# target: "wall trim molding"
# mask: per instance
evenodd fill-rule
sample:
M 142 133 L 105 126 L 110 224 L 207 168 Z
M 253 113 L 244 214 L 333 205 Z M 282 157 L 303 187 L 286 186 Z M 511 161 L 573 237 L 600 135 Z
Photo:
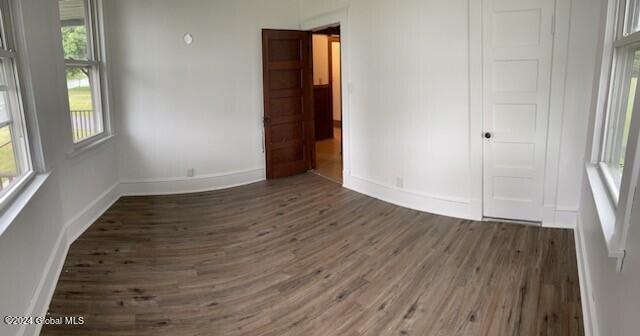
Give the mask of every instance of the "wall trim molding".
M 66 223 L 65 227 L 66 239 L 67 242 L 73 242 L 85 231 L 105 212 L 121 197 L 120 188 L 120 183 L 116 183 L 109 188 L 88 205 L 77 215 Z
M 120 183 L 115 183 L 82 210 L 74 217 L 66 223 L 57 240 L 52 253 L 46 265 L 45 270 L 33 297 L 31 301 L 32 303 L 25 316 L 45 316 L 51 301 L 69 249 L 72 243 L 121 197 L 119 190 Z M 19 335 L 39 335 L 42 325 L 26 325 L 19 331 Z
M 79 237 L 122 196 L 143 196 L 152 194 L 157 190 L 159 195 L 202 192 L 236 187 L 257 182 L 265 179 L 264 168 L 255 169 L 212 175 L 207 175 L 190 178 L 174 178 L 117 182 L 91 202 L 75 216 L 66 222 L 59 235 L 45 267 L 40 280 L 24 316 L 45 316 L 47 312 L 71 244 Z M 23 325 L 18 331 L 17 335 L 39 335 L 42 325 Z
M 261 181 L 266 179 L 265 168 L 256 168 L 219 174 L 202 175 L 193 177 L 184 177 L 160 179 L 132 180 L 125 180 L 120 183 L 121 195 L 126 196 L 165 195 L 204 192 L 235 187 Z
M 585 336 L 599 336 L 599 332 L 596 307 L 593 295 L 593 289 L 590 274 L 588 260 L 588 253 L 585 249 L 584 235 L 582 231 L 582 226 L 580 222 L 580 217 L 578 214 L 576 230 L 574 228 L 574 235 L 576 255 L 578 266 L 578 270 L 580 286 L 583 320 Z
M 386 185 L 363 178 L 351 175 L 344 179 L 344 187 L 374 198 L 403 207 L 439 215 L 479 221 L 482 220 L 482 207 L 481 202 L 468 199 L 452 198 L 448 198 L 425 194 Z
M 578 209 L 558 208 L 551 206 L 545 206 L 543 209 L 543 214 L 542 227 L 548 228 L 571 229 L 576 229 L 578 221 Z
M 45 316 L 51 300 L 60 274 L 65 261 L 68 249 L 70 245 L 66 239 L 66 230 L 60 231 L 60 233 L 48 260 L 41 278 L 24 316 Z M 18 331 L 17 335 L 39 335 L 42 328 L 42 324 L 33 324 L 31 325 L 23 325 Z

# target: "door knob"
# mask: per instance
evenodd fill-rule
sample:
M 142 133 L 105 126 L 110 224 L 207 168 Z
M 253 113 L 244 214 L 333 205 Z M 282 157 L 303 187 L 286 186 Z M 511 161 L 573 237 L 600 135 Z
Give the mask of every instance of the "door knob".
M 490 139 L 492 136 L 493 135 L 489 132 L 485 132 L 484 135 L 484 136 L 486 139 Z

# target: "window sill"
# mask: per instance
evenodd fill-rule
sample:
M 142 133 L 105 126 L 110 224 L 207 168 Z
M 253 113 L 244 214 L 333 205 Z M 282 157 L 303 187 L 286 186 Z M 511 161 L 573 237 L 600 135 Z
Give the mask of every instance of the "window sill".
M 49 177 L 51 173 L 47 173 L 39 174 L 32 177 L 21 190 L 18 190 L 19 194 L 15 196 L 0 215 L 0 237 L 4 233 L 22 211 L 37 192 Z
M 114 138 L 115 138 L 115 134 L 109 134 L 102 137 L 96 139 L 87 144 L 80 146 L 75 147 L 72 151 L 66 154 L 67 159 L 75 158 L 76 157 L 101 145 L 102 144 L 107 142 Z
M 607 188 L 608 194 L 613 201 L 614 206 L 617 207 L 619 202 L 620 188 L 619 189 L 620 181 L 620 177 L 616 178 L 609 167 L 603 162 L 600 162 L 597 166 L 601 179 Z
M 616 208 L 610 196 L 607 183 L 600 174 L 598 164 L 588 164 L 586 166 L 586 170 L 590 186 L 596 207 L 598 217 L 606 243 L 609 257 L 619 259 L 624 257 L 624 250 L 621 249 L 616 239 Z

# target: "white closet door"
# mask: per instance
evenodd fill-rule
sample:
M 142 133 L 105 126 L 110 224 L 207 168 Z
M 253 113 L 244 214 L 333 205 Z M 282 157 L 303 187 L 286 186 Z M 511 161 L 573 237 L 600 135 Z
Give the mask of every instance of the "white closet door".
M 543 187 L 549 106 L 554 14 L 554 0 L 486 0 L 483 5 L 484 47 L 484 135 L 484 216 L 488 217 L 535 221 L 542 221 Z

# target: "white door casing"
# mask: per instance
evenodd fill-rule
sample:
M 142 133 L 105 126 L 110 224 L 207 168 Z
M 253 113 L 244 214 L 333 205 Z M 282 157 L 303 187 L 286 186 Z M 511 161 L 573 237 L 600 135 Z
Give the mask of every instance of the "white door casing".
M 485 217 L 532 221 L 542 221 L 544 176 L 549 108 L 555 0 L 485 0 L 483 7 L 484 104 L 483 119 L 484 131 L 492 137 L 484 140 L 484 166 L 483 211 Z

